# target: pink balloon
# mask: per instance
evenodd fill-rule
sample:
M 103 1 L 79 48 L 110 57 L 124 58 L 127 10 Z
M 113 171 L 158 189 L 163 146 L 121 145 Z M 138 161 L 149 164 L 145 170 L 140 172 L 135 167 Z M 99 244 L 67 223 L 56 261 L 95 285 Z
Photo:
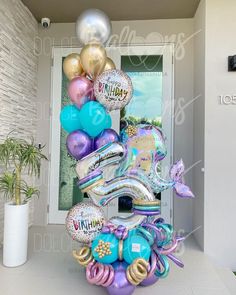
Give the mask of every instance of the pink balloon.
M 72 102 L 79 108 L 83 107 L 82 106 L 82 105 L 91 100 L 90 97 L 92 95 L 93 89 L 93 84 L 90 80 L 85 77 L 80 77 L 80 76 L 71 80 L 68 89 L 68 93 L 70 97 Z

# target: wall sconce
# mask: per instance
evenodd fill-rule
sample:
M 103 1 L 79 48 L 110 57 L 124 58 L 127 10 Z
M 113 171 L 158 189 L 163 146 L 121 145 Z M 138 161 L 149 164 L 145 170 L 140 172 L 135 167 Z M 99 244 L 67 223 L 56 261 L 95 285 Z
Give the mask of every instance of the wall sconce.
M 228 59 L 228 70 L 229 72 L 234 71 L 236 71 L 236 55 L 232 56 L 229 56 Z

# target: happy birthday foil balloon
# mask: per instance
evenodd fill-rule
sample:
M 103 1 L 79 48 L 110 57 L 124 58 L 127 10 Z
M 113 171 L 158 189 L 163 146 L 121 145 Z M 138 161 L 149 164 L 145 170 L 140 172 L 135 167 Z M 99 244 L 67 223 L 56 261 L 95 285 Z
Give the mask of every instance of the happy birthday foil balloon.
M 164 136 L 160 128 L 154 126 L 150 124 L 140 124 L 135 126 L 129 125 L 121 131 L 121 139 L 122 143 L 126 145 L 127 151 L 127 155 L 126 159 L 121 165 L 117 171 L 117 175 L 121 175 L 130 170 L 135 169 L 140 169 L 147 174 L 151 171 L 152 166 L 153 162 L 161 161 L 166 155 L 167 151 L 166 149 Z
M 133 88 L 131 80 L 127 74 L 120 70 L 112 69 L 114 70 L 108 70 L 104 72 L 98 76 L 94 83 L 94 92 L 96 98 L 108 111 L 121 109 L 127 105 L 131 99 L 133 94 Z
M 88 244 L 92 242 L 100 233 L 105 222 L 105 218 L 103 210 L 93 204 L 89 203 L 79 203 L 70 209 L 66 218 L 66 228 L 68 232 L 72 239 L 82 243 Z

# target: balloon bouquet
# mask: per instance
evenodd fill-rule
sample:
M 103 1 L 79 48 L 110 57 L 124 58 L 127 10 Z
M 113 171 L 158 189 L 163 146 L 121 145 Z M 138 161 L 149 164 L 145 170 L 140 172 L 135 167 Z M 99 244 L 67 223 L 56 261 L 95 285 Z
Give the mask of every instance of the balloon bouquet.
M 166 155 L 166 148 L 162 131 L 158 128 L 149 124 L 127 125 L 121 132 L 120 136 L 111 127 L 111 119 L 109 111 L 122 109 L 127 105 L 132 97 L 132 83 L 129 77 L 123 72 L 116 69 L 113 61 L 106 56 L 106 52 L 102 44 L 106 42 L 111 32 L 111 25 L 107 16 L 99 10 L 91 9 L 84 12 L 78 19 L 76 24 L 77 34 L 84 46 L 79 54 L 75 53 L 68 55 L 65 59 L 63 65 L 64 72 L 70 81 L 68 91 L 72 104 L 64 107 L 61 112 L 60 118 L 62 126 L 68 133 L 66 144 L 69 154 L 77 160 L 76 169 L 78 177 L 78 185 L 82 192 L 86 192 L 90 198 L 92 202 L 88 203 L 79 203 L 70 210 L 66 219 L 66 229 L 73 239 L 83 244 L 82 249 L 73 251 L 73 255 L 80 264 L 86 268 L 86 277 L 89 283 L 105 287 L 110 295 L 120 294 L 128 295 L 133 293 L 137 285 L 148 286 L 167 276 L 169 272 L 169 259 L 182 268 L 183 263 L 173 255 L 179 243 L 183 238 L 176 235 L 171 225 L 166 223 L 160 216 L 160 202 L 154 194 L 173 187 L 177 195 L 183 198 L 194 198 L 190 188 L 183 182 L 184 166 L 181 160 L 176 163 L 171 167 L 168 180 L 162 179 L 159 169 L 160 162 Z M 114 199 L 124 196 L 131 196 L 133 205 L 132 214 L 127 218 L 116 217 L 106 220 L 102 208 L 110 203 Z

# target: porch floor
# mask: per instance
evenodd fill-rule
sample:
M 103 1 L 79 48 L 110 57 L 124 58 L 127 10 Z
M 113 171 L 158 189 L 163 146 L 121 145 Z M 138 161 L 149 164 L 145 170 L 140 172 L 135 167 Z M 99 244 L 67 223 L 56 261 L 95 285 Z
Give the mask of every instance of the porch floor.
M 24 265 L 17 268 L 6 268 L 0 265 L 0 293 L 4 295 L 22 294 L 29 295 L 58 295 L 79 294 L 88 295 L 92 294 L 101 295 L 107 294 L 105 288 L 89 285 L 85 278 L 84 271 L 73 258 L 70 250 L 78 248 L 78 245 L 70 239 L 65 231 L 64 226 L 52 225 L 45 227 L 33 227 L 30 229 L 29 242 L 29 261 Z M 181 249 L 181 260 L 185 263 L 185 268 L 181 269 L 172 264 L 170 274 L 166 279 L 160 280 L 154 285 L 148 287 L 148 294 L 173 295 L 223 295 L 236 294 L 236 278 L 229 270 L 214 266 L 208 257 L 202 253 L 193 238 L 188 238 Z M 141 295 L 147 290 L 142 287 L 138 287 L 134 294 Z

